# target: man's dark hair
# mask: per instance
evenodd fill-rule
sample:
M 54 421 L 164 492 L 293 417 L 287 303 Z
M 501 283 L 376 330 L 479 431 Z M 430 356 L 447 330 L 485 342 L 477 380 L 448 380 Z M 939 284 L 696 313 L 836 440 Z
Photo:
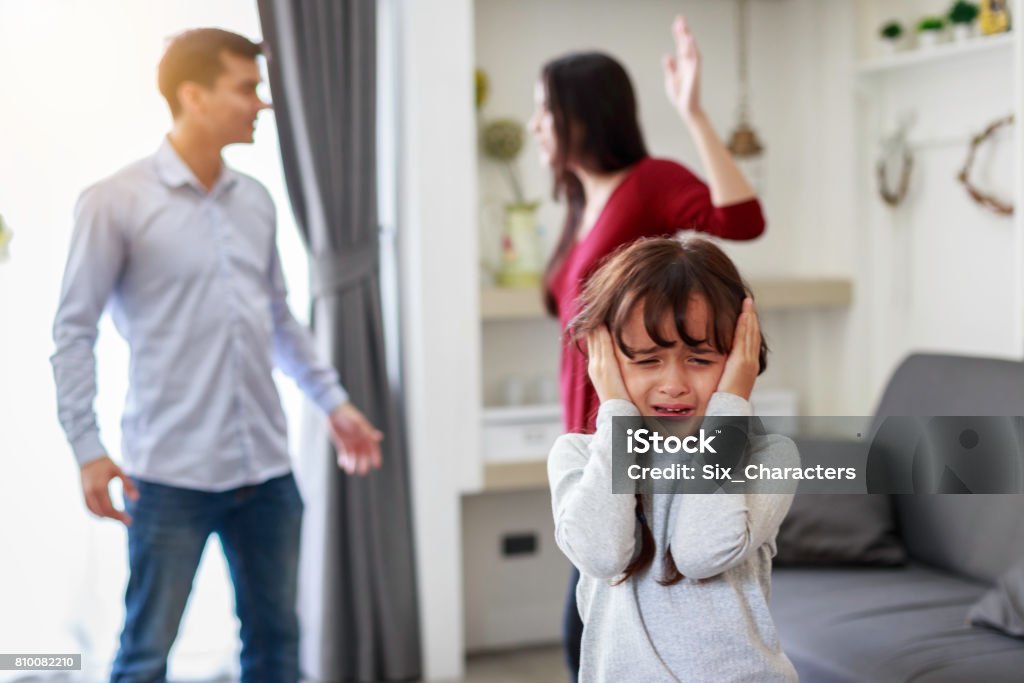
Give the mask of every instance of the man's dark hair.
M 254 59 L 262 53 L 262 46 L 236 33 L 214 28 L 199 28 L 185 31 L 173 37 L 167 47 L 158 67 L 158 85 L 171 110 L 172 116 L 177 117 L 181 110 L 181 104 L 177 96 L 178 87 L 184 82 L 191 81 L 209 88 L 225 68 L 220 56 L 222 51 L 227 51 L 238 56 Z

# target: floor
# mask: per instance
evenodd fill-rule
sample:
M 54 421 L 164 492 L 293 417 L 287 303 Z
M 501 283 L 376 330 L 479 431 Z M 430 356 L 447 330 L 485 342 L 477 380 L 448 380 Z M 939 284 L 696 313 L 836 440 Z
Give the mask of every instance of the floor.
M 468 658 L 466 676 L 458 683 L 568 683 L 568 677 L 561 646 L 554 646 L 476 655 Z

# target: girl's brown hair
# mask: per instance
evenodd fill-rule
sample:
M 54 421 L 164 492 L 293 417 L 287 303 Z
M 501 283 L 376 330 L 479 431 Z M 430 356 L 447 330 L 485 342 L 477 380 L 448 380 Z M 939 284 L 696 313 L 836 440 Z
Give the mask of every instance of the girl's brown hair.
M 615 343 L 628 358 L 634 357 L 634 351 L 625 344 L 622 336 L 624 327 L 636 306 L 642 306 L 645 331 L 658 346 L 670 347 L 674 340 L 664 338 L 661 329 L 666 314 L 671 314 L 678 337 L 690 347 L 706 343 L 722 354 L 729 353 L 744 298 L 752 295 L 732 262 L 721 249 L 709 241 L 697 238 L 678 239 L 651 238 L 639 240 L 621 248 L 608 257 L 589 279 L 580 297 L 580 311 L 568 325 L 567 332 L 571 342 L 579 346 L 586 337 L 603 326 L 607 327 Z M 620 583 L 650 566 L 655 556 L 655 542 L 643 511 L 643 496 L 636 494 L 636 515 L 641 528 L 641 548 L 615 583 Z M 703 339 L 695 339 L 686 332 L 686 314 L 689 303 L 694 296 L 704 298 L 708 312 L 708 328 Z M 657 581 L 663 585 L 671 585 L 683 580 L 668 548 L 663 559 L 663 577 Z M 762 336 L 759 358 L 759 374 L 765 370 L 768 347 Z

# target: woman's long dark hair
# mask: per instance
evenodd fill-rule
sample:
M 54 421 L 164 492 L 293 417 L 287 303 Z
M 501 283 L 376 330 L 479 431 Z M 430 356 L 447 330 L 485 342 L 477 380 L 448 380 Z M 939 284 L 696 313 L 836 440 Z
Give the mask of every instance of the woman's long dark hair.
M 581 295 L 581 310 L 566 328 L 569 342 L 579 346 L 588 334 L 606 326 L 618 348 L 630 358 L 634 354 L 623 341 L 623 331 L 634 309 L 641 305 L 646 334 L 659 346 L 669 347 L 673 342 L 662 335 L 661 324 L 667 314 L 672 318 L 677 336 L 686 344 L 695 346 L 705 342 L 724 355 L 729 354 L 744 298 L 752 295 L 733 263 L 721 249 L 706 239 L 645 238 L 621 247 L 606 259 L 588 281 Z M 643 497 L 638 492 L 635 503 L 635 513 L 640 526 L 641 542 L 637 553 L 614 584 L 618 584 L 649 567 L 655 559 L 655 541 L 643 509 Z M 692 296 L 701 296 L 706 302 L 709 315 L 704 339 L 692 339 L 686 330 L 686 316 Z M 685 578 L 679 570 L 668 547 L 662 559 L 662 577 L 657 581 L 663 585 L 673 585 Z M 760 375 L 767 367 L 768 345 L 762 336 L 758 357 Z
M 598 52 L 579 52 L 566 55 L 544 64 L 541 76 L 546 104 L 552 115 L 557 149 L 552 163 L 553 177 L 553 197 L 557 200 L 565 196 L 568 207 L 561 235 L 553 254 L 546 267 L 544 280 L 546 307 L 553 316 L 556 312 L 556 305 L 551 292 L 551 278 L 572 246 L 579 228 L 585 203 L 583 187 L 578 177 L 569 168 L 570 162 L 592 171 L 609 173 L 627 168 L 648 155 L 637 117 L 637 105 L 631 81 L 623 66 L 612 57 Z

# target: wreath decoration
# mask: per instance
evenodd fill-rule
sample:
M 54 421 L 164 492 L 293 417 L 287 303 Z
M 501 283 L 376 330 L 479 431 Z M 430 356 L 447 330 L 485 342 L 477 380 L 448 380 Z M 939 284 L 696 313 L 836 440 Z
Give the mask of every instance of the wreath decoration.
M 891 207 L 895 207 L 902 203 L 907 195 L 914 164 L 914 158 L 907 141 L 907 132 L 912 123 L 912 118 L 907 118 L 892 136 L 883 141 L 883 153 L 876 165 L 876 171 L 879 193 L 883 201 Z M 889 179 L 889 160 L 896 156 L 900 162 L 897 187 L 892 189 Z
M 970 173 L 975 157 L 977 149 L 987 140 L 993 136 L 1000 128 L 1010 125 L 1015 121 L 1012 114 L 991 122 L 981 133 L 972 137 L 965 163 L 957 177 L 964 186 L 968 194 L 974 201 L 982 206 L 991 210 L 1000 215 L 1013 215 L 1014 207 L 1011 203 L 1001 200 L 990 193 L 985 192 L 974 185 L 970 179 Z
M 908 193 L 910 180 L 914 164 L 914 157 L 902 136 L 895 144 L 896 148 L 889 154 L 900 153 L 900 161 L 899 181 L 895 190 L 889 185 L 887 157 L 883 157 L 877 162 L 876 171 L 880 196 L 887 205 L 895 207 L 902 203 Z

